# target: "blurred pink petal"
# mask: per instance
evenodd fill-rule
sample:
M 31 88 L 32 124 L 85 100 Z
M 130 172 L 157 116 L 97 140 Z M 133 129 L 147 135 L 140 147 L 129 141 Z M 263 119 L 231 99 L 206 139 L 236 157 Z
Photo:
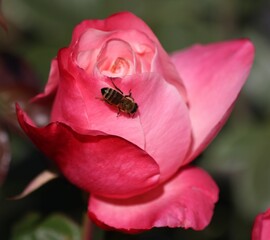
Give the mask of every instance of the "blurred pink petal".
M 266 212 L 262 213 L 259 214 L 256 218 L 253 226 L 252 235 L 252 240 L 269 240 L 270 238 L 270 207 Z
M 190 113 L 190 117 L 192 124 L 194 141 L 192 151 L 185 163 L 187 163 L 194 159 L 213 139 L 224 124 L 228 117 L 232 109 L 234 103 L 249 74 L 253 62 L 254 54 L 254 47 L 249 40 L 244 39 L 238 40 L 211 44 L 207 45 L 196 45 L 188 49 L 174 53 L 171 58 L 184 82 L 188 95 Z
M 23 198 L 39 188 L 50 181 L 58 177 L 58 175 L 57 174 L 46 170 L 41 173 L 29 183 L 29 184 L 23 191 L 23 192 L 16 196 L 10 198 L 10 199 L 15 200 Z
M 27 103 L 32 96 L 36 95 L 39 90 L 38 84 L 39 80 L 30 65 L 22 58 L 9 52 L 3 51 L 3 49 L 0 53 L 0 123 L 3 127 L 7 127 L 11 130 L 18 131 L 18 125 L 14 106 L 16 101 L 25 107 Z M 33 111 L 32 107 L 27 109 L 29 113 L 33 116 Z
M 11 155 L 10 144 L 8 135 L 5 131 L 0 128 L 0 186 L 4 182 L 6 175 L 8 171 L 11 158 Z

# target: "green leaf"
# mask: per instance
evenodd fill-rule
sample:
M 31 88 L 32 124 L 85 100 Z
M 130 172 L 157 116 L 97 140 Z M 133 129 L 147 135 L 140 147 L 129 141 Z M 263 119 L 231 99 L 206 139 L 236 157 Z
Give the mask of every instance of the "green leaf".
M 39 214 L 35 213 L 32 213 L 28 215 L 15 226 L 13 230 L 13 235 L 12 240 L 19 240 L 34 239 L 29 236 L 31 236 L 31 232 L 35 229 L 40 221 L 41 218 Z
M 81 232 L 78 226 L 73 222 L 69 219 L 64 216 L 59 214 L 55 214 L 50 216 L 46 219 L 40 222 L 41 218 L 36 214 L 32 214 L 28 216 L 17 225 L 14 229 L 12 240 L 81 240 Z

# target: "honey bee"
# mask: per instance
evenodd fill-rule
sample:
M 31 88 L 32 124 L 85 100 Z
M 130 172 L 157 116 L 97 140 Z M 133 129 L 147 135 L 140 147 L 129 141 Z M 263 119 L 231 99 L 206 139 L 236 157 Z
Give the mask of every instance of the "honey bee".
M 101 93 L 103 97 L 102 101 L 103 100 L 109 104 L 114 106 L 118 108 L 118 112 L 117 116 L 121 115 L 120 114 L 120 111 L 126 113 L 130 115 L 133 114 L 135 114 L 138 109 L 138 105 L 134 100 L 131 94 L 131 90 L 128 95 L 124 95 L 122 91 L 112 82 L 115 88 L 116 89 L 106 87 L 101 89 Z

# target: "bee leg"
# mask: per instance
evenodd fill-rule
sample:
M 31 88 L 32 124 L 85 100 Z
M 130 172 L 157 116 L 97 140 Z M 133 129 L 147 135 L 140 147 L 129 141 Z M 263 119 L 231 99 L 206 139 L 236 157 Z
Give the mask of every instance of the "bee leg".
M 120 108 L 118 108 L 117 118 L 118 117 L 120 116 Z
M 113 105 L 111 103 L 107 101 L 104 97 L 95 97 L 95 99 L 97 99 L 101 101 L 105 102 L 110 105 Z
M 104 101 L 106 100 L 102 97 L 95 97 L 95 99 L 98 99 L 102 101 Z
M 125 97 L 128 97 L 132 99 L 133 100 L 135 99 L 132 97 L 132 93 L 130 88 L 129 93 L 128 95 L 125 95 Z

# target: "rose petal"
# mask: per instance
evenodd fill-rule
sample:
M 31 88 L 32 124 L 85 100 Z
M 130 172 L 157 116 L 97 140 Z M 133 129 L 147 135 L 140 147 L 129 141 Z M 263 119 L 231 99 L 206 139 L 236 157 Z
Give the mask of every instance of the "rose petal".
M 0 129 L 0 187 L 4 182 L 9 169 L 11 158 L 11 150 L 9 137 L 6 131 L 1 128 Z
M 87 191 L 97 195 L 115 197 L 130 197 L 146 191 L 158 184 L 159 180 L 159 167 L 150 156 L 136 146 L 118 137 L 108 135 L 95 131 L 87 131 L 83 134 L 74 131 L 68 126 L 59 122 L 52 123 L 42 128 L 36 128 L 22 110 L 17 105 L 17 114 L 20 125 L 27 134 L 36 145 L 42 151 L 49 157 L 55 160 L 64 175 L 74 184 Z
M 166 180 L 174 174 L 182 164 L 190 147 L 191 141 L 191 126 L 187 108 L 183 99 L 175 87 L 169 84 L 161 78 L 161 76 L 153 73 L 136 76 L 138 78 L 132 76 L 130 80 L 131 84 L 129 86 L 132 91 L 132 95 L 139 106 L 138 114 L 143 129 L 145 141 L 145 151 L 152 156 L 159 165 L 161 174 L 161 181 Z M 126 78 L 122 81 L 128 81 Z
M 269 240 L 270 238 L 270 207 L 267 211 L 258 215 L 255 220 L 252 232 L 252 240 Z
M 129 12 L 123 12 L 114 14 L 107 18 L 103 20 L 86 20 L 77 25 L 73 33 L 72 37 L 71 46 L 76 44 L 78 40 L 83 33 L 92 28 L 107 32 L 113 31 L 115 32 L 123 30 L 126 31 L 135 30 L 143 33 L 150 39 L 154 42 L 157 49 L 158 55 L 155 56 L 159 58 L 155 62 L 156 64 L 152 66 L 151 72 L 155 72 L 159 73 L 163 76 L 165 80 L 174 85 L 177 86 L 178 90 L 181 94 L 186 100 L 186 92 L 181 80 L 176 70 L 174 65 L 172 64 L 168 55 L 161 45 L 159 41 L 153 32 L 144 21 L 143 21 L 135 15 Z
M 59 71 L 57 59 L 53 59 L 51 63 L 50 71 L 48 81 L 45 88 L 44 93 L 41 93 L 36 96 L 32 99 L 32 102 L 44 101 L 52 101 L 56 93 L 58 87 L 59 81 Z
M 77 63 L 80 67 L 84 69 L 91 75 L 96 64 L 100 65 L 100 60 L 107 61 L 108 57 L 115 60 L 122 58 L 129 62 L 133 65 L 127 75 L 130 75 L 137 72 L 138 73 L 151 71 L 151 66 L 153 59 L 154 54 L 156 50 L 156 44 L 147 36 L 143 32 L 135 30 L 123 30 L 116 31 L 106 32 L 90 28 L 85 31 L 75 43 L 75 45 L 71 44 L 69 48 L 74 52 L 73 57 L 75 57 Z
M 116 135 L 125 139 L 135 144 L 143 149 L 144 143 L 143 133 L 139 119 L 140 118 L 133 118 L 123 114 L 117 117 L 118 110 L 117 107 L 108 104 L 100 99 L 102 99 L 101 88 L 108 87 L 114 88 L 111 82 L 108 78 L 106 83 L 100 79 L 98 80 L 88 75 L 71 62 L 66 62 L 69 54 L 69 49 L 64 49 L 58 54 L 59 62 L 59 67 L 61 79 L 56 97 L 54 101 L 54 105 L 52 110 L 51 119 L 53 122 L 57 121 L 62 122 L 74 128 L 78 127 L 90 130 L 98 130 L 111 135 Z
M 133 117 L 123 114 L 117 117 L 117 113 L 118 109 L 97 98 L 97 96 L 101 96 L 100 89 L 103 87 L 114 87 L 109 79 L 108 83 L 96 80 L 84 75 L 71 63 L 65 63 L 69 53 L 68 49 L 64 49 L 59 53 L 60 71 L 63 80 L 59 84 L 59 88 L 54 103 L 51 120 L 62 122 L 74 128 L 78 127 L 87 129 L 97 130 L 121 137 L 135 144 L 150 154 L 160 166 L 162 181 L 173 175 L 181 165 L 189 148 L 191 140 L 191 131 L 190 122 L 186 105 L 175 87 L 169 84 L 165 81 L 155 74 L 147 74 L 127 76 L 126 78 L 114 80 L 116 86 L 120 87 L 124 94 L 131 92 L 134 99 L 139 105 L 139 112 Z M 67 71 L 67 67 L 74 76 L 62 72 Z M 162 114 L 166 114 L 164 118 L 159 117 Z M 147 140 L 147 146 L 144 145 Z
M 91 196 L 89 201 L 88 210 L 89 215 L 99 223 L 104 224 L 113 228 L 121 229 L 126 231 L 143 230 L 149 229 L 155 227 L 175 227 L 192 228 L 196 230 L 200 230 L 206 227 L 210 222 L 213 212 L 214 204 L 218 198 L 218 188 L 210 176 L 205 172 L 198 168 L 191 167 L 182 170 L 172 179 L 162 186 L 143 195 L 124 200 L 108 199 Z
M 119 87 L 123 92 L 123 94 L 128 94 L 130 90 L 134 101 L 138 103 L 139 107 L 138 113 L 133 117 L 123 114 L 117 117 L 117 108 L 97 99 L 97 95 L 101 97 L 100 88 L 107 87 L 115 88 L 110 80 L 104 81 L 98 81 L 90 77 L 79 71 L 74 64 L 64 63 L 69 53 L 68 48 L 60 52 L 59 56 L 60 68 L 60 74 L 68 68 L 70 73 L 74 74 L 74 77 L 67 73 L 60 83 L 52 113 L 52 121 L 59 121 L 76 128 L 77 127 L 88 129 L 97 130 L 121 137 L 137 145 L 151 155 L 160 166 L 162 181 L 173 175 L 181 165 L 189 148 L 191 141 L 191 130 L 187 107 L 184 102 L 177 89 L 173 86 L 169 84 L 157 74 L 145 74 L 128 76 L 124 78 L 113 80 L 115 85 Z M 161 113 L 167 117 L 160 117 Z
M 94 20 L 85 20 L 76 26 L 73 32 L 72 37 L 72 41 L 71 45 L 75 44 L 82 34 L 88 29 L 95 29 L 107 32 L 115 31 L 120 30 L 137 30 L 137 31 L 145 33 L 148 37 L 156 42 L 159 42 L 157 38 L 153 32 L 144 21 L 143 21 L 135 15 L 129 12 L 121 12 L 112 15 L 105 19 L 99 20 L 98 19 Z
M 254 54 L 254 48 L 250 41 L 246 39 L 206 45 L 205 46 L 197 45 L 186 50 L 172 54 L 172 60 L 176 67 L 184 82 L 188 95 L 189 104 L 194 140 L 192 151 L 186 162 L 193 160 L 211 141 L 216 135 L 227 119 L 231 111 L 233 105 L 239 93 L 249 74 L 253 60 Z
M 122 40 L 116 39 L 112 39 L 108 41 L 104 45 L 99 54 L 97 61 L 97 67 L 100 72 L 101 73 L 106 76 L 114 78 L 119 76 L 119 78 L 134 74 L 136 69 L 136 60 L 134 54 L 134 53 L 130 45 L 126 42 Z

